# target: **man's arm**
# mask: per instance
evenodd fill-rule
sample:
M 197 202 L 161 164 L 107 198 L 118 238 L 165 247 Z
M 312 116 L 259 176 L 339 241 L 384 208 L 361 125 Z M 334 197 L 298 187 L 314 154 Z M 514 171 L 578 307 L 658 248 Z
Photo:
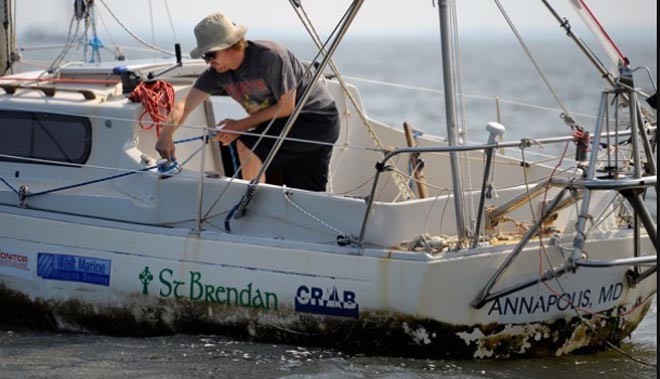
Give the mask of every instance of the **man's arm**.
M 170 119 L 168 123 L 164 125 L 161 131 L 157 142 L 155 148 L 162 157 L 170 160 L 174 160 L 175 146 L 173 142 L 173 134 L 178 127 L 185 122 L 188 116 L 192 111 L 209 97 L 209 94 L 193 87 L 189 92 L 183 103 L 177 103 L 170 115 Z
M 280 101 L 273 105 L 263 110 L 240 120 L 226 119 L 219 122 L 217 126 L 222 127 L 214 140 L 221 142 L 225 146 L 229 144 L 239 137 L 241 132 L 247 131 L 257 126 L 274 118 L 281 118 L 290 116 L 293 112 L 296 106 L 296 90 L 294 89 L 280 96 Z

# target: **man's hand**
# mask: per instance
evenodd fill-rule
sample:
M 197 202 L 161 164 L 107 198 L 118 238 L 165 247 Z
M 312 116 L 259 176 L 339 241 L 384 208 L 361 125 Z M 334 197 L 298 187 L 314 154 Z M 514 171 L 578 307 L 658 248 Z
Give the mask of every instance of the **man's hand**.
M 171 161 L 175 159 L 175 146 L 173 140 L 172 134 L 164 131 L 160 136 L 156 144 L 155 148 L 161 156 L 163 158 L 167 159 Z
M 243 123 L 239 120 L 229 119 L 224 119 L 217 124 L 218 132 L 214 140 L 219 142 L 226 146 L 230 144 L 239 137 L 240 137 L 240 133 L 244 131 Z
M 163 127 L 156 143 L 155 148 L 162 158 L 172 161 L 175 159 L 174 152 L 175 154 L 175 146 L 173 142 L 173 134 L 182 117 L 184 109 L 184 102 L 177 102 L 173 108 L 168 118 L 167 122 Z

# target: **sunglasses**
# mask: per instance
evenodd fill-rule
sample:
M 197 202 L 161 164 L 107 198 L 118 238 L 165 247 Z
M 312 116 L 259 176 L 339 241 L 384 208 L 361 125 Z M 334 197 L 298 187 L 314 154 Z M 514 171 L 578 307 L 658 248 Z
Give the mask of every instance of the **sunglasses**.
M 209 62 L 215 59 L 217 51 L 210 51 L 212 52 L 207 52 L 204 54 L 203 54 L 202 58 L 205 62 Z

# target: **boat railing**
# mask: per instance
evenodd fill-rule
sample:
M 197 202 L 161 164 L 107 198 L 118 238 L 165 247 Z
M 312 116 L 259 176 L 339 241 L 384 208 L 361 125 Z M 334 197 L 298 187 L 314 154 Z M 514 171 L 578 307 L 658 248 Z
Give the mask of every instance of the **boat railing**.
M 36 91 L 42 92 L 45 96 L 50 97 L 54 97 L 57 92 L 78 93 L 82 95 L 86 100 L 95 100 L 97 97 L 95 92 L 91 90 L 83 89 L 61 88 L 56 87 L 52 86 L 35 86 L 31 85 L 9 84 L 0 84 L 0 88 L 4 90 L 6 94 L 10 95 L 14 95 L 17 90 Z
M 657 175 L 654 151 L 655 147 L 648 135 L 635 90 L 621 86 L 613 91 L 603 91 L 599 113 L 594 133 L 593 146 L 599 146 L 601 139 L 606 138 L 610 147 L 610 138 L 615 138 L 614 146 L 621 144 L 619 130 L 622 126 L 619 110 L 623 96 L 627 98 L 630 109 L 630 129 L 626 131 L 630 137 L 626 142 L 630 142 L 632 148 L 629 156 L 625 158 L 634 165 L 632 170 L 623 171 L 621 166 L 626 165 L 617 153 L 606 149 L 606 159 L 607 165 L 598 172 L 597 168 L 600 157 L 598 149 L 593 148 L 582 178 L 571 179 L 552 177 L 544 183 L 549 186 L 561 187 L 562 189 L 499 267 L 471 303 L 474 308 L 479 309 L 489 302 L 543 282 L 557 278 L 569 272 L 574 272 L 580 267 L 598 268 L 620 266 L 630 266 L 625 276 L 631 288 L 657 272 L 657 229 L 654 220 L 644 202 L 644 198 L 647 188 L 655 188 L 657 193 Z M 567 193 L 580 190 L 583 198 L 581 208 L 579 212 L 572 252 L 561 264 L 520 283 L 508 287 L 495 292 L 491 292 L 513 262 L 532 238 L 540 231 L 543 224 L 559 207 Z M 634 235 L 633 257 L 607 260 L 589 260 L 584 250 L 587 237 L 586 229 L 592 192 L 600 190 L 615 191 L 626 199 L 634 211 L 633 223 Z M 647 232 L 647 236 L 656 252 L 656 255 L 641 256 L 641 231 L 640 220 Z M 602 132 L 611 130 L 609 114 L 611 105 L 614 110 L 614 136 Z M 521 199 L 515 199 L 506 206 L 511 207 L 517 206 Z M 642 272 L 640 266 L 651 266 Z M 646 162 L 642 165 L 642 157 L 646 157 Z
M 647 132 L 648 125 L 644 122 L 634 89 L 619 88 L 612 91 L 604 91 L 592 143 L 591 155 L 588 162 L 578 162 L 583 171 L 582 177 L 570 179 L 552 176 L 528 192 L 491 211 L 490 222 L 495 222 L 506 213 L 517 208 L 551 187 L 557 187 L 561 189 L 495 272 L 472 302 L 473 307 L 479 309 L 488 302 L 543 282 L 557 278 L 580 267 L 600 267 L 629 266 L 633 268 L 626 274 L 629 286 L 634 286 L 657 272 L 657 227 L 644 202 L 644 196 L 647 188 L 657 188 L 657 175 L 653 144 Z M 573 252 L 563 263 L 533 277 L 495 292 L 491 292 L 513 262 L 533 238 L 542 232 L 543 224 L 561 209 L 576 202 L 580 197 L 582 203 L 576 227 L 576 236 L 573 241 Z M 634 257 L 609 260 L 589 260 L 583 253 L 587 235 L 586 228 L 592 191 L 599 190 L 615 191 L 626 199 L 634 210 Z M 493 157 L 496 149 L 531 146 L 532 140 L 525 139 L 520 141 L 497 143 L 497 139 L 504 131 L 501 125 L 492 123 L 487 126 L 490 133 L 488 143 L 481 145 L 472 145 L 400 148 L 388 153 L 376 165 L 376 172 L 367 204 L 357 245 L 360 250 L 364 245 L 368 221 L 374 204 L 376 188 L 381 174 L 393 168 L 387 164 L 391 159 L 402 154 L 413 154 L 484 151 L 486 155 L 481 199 L 478 210 L 479 215 L 484 213 L 484 189 L 489 179 Z M 617 153 L 606 149 L 606 165 L 602 170 L 607 176 L 597 177 L 597 167 L 600 159 L 598 146 L 605 138 L 609 147 L 612 142 L 616 147 L 623 142 L 632 144 L 632 150 L 624 163 Z M 630 101 L 630 129 L 624 130 L 619 118 L 619 102 L 622 94 L 626 94 Z M 640 219 L 655 250 L 656 255 L 641 256 Z M 573 141 L 575 136 L 533 140 L 535 144 L 543 145 Z M 610 129 L 609 104 L 615 108 L 614 126 Z M 626 172 L 621 168 L 631 161 L 634 167 Z M 477 234 L 471 248 L 478 247 L 479 238 Z M 640 266 L 652 266 L 644 271 L 640 271 Z M 642 157 L 646 157 L 646 162 L 642 163 Z M 480 215 L 476 225 L 480 225 Z
M 482 151 L 493 154 L 496 150 L 510 148 L 525 148 L 535 144 L 540 146 L 574 141 L 575 136 L 566 136 L 535 139 L 524 138 L 518 141 L 494 142 L 494 133 L 489 138 L 489 143 L 476 145 L 417 147 L 398 148 L 387 153 L 376 165 L 376 174 L 373 180 L 370 192 L 367 198 L 367 205 L 360 230 L 359 239 L 355 242 L 360 248 L 364 245 L 368 220 L 375 201 L 375 196 L 381 174 L 393 169 L 387 163 L 397 156 L 404 154 L 418 154 L 458 152 L 465 152 Z M 490 211 L 490 223 L 494 223 L 505 214 L 518 208 L 528 201 L 530 194 L 526 193 Z M 632 134 L 631 130 L 625 131 L 602 132 L 602 138 L 629 138 Z M 542 193 L 548 182 L 543 182 L 534 187 L 530 192 L 537 195 Z M 480 206 L 477 213 L 481 214 L 484 210 L 484 205 L 480 200 Z M 484 172 L 484 180 L 488 180 L 489 172 Z M 491 170 L 486 163 L 485 171 Z

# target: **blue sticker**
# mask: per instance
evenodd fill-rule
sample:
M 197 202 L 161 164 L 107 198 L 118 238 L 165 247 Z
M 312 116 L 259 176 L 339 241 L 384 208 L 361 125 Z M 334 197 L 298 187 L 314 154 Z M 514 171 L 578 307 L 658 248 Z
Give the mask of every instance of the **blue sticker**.
M 79 282 L 98 285 L 109 286 L 110 282 L 111 260 L 78 256 L 44 253 L 38 253 L 37 266 L 37 275 L 45 279 L 59 280 L 64 281 Z
M 359 318 L 359 305 L 356 300 L 356 296 L 354 292 L 346 290 L 342 291 L 334 287 L 330 291 L 324 292 L 321 288 L 313 287 L 308 287 L 303 285 L 298 288 L 295 300 L 295 308 L 296 312 L 355 318 Z

